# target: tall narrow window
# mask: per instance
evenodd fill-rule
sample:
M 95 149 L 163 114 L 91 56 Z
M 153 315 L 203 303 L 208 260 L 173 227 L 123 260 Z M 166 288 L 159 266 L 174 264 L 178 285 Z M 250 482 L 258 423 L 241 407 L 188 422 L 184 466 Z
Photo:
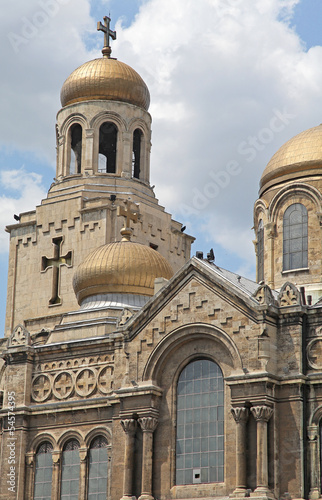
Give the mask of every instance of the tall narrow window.
M 78 124 L 74 124 L 71 128 L 70 134 L 71 146 L 71 158 L 69 172 L 70 174 L 81 173 L 81 167 L 82 145 L 82 127 Z
M 176 485 L 199 483 L 219 482 L 224 480 L 224 388 L 223 377 L 220 367 L 214 362 L 204 359 L 191 362 L 184 368 L 179 377 L 177 389 L 177 430 L 176 453 Z
M 107 496 L 108 458 L 107 448 L 108 444 L 106 438 L 102 436 L 98 436 L 92 441 L 89 452 L 89 461 L 88 484 L 88 500 L 106 500 Z
M 139 128 L 134 131 L 133 138 L 132 163 L 132 177 L 136 178 L 140 178 L 140 172 L 141 154 L 141 150 L 142 132 Z
M 53 448 L 50 442 L 44 442 L 39 446 L 36 454 L 35 467 L 34 497 L 32 498 L 35 500 L 51 500 L 52 480 L 52 466 L 53 468 L 52 454 Z
M 284 213 L 283 222 L 283 271 L 302 268 L 306 268 L 308 264 L 308 219 L 307 210 L 305 206 L 299 203 L 295 203 L 288 207 Z
M 264 280 L 264 229 L 263 222 L 261 219 L 258 225 L 257 238 L 257 266 L 258 278 L 258 282 Z
M 62 457 L 62 464 L 61 487 L 61 500 L 78 500 L 79 492 L 80 461 L 79 452 L 79 444 L 77 440 L 73 439 L 68 441 L 64 447 Z
M 117 128 L 114 124 L 109 122 L 106 122 L 101 125 L 99 132 L 99 160 L 98 171 L 102 173 L 116 173 L 116 157 L 117 135 Z

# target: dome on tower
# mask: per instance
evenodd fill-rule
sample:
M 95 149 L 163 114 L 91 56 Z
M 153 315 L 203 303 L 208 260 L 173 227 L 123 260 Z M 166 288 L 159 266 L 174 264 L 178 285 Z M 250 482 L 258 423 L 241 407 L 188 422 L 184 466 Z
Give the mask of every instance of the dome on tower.
M 321 174 L 322 170 L 322 125 L 309 129 L 297 135 L 285 143 L 274 155 L 268 163 L 262 175 L 260 183 L 260 192 L 261 194 L 269 188 L 282 182 L 312 175 Z
M 78 301 L 80 305 L 84 299 L 98 295 L 117 294 L 127 294 L 151 296 L 154 294 L 154 279 L 162 277 L 168 279 L 172 278 L 173 272 L 171 266 L 163 256 L 155 250 L 145 245 L 129 241 L 123 241 L 111 243 L 102 246 L 92 251 L 78 267 L 74 276 L 73 286 Z
M 144 81 L 136 71 L 128 65 L 113 58 L 107 57 L 102 57 L 85 63 L 73 71 L 63 84 L 61 91 L 61 103 L 63 107 L 72 104 L 84 101 L 93 100 L 108 100 L 126 102 L 148 110 L 150 102 L 150 96 L 148 88 Z

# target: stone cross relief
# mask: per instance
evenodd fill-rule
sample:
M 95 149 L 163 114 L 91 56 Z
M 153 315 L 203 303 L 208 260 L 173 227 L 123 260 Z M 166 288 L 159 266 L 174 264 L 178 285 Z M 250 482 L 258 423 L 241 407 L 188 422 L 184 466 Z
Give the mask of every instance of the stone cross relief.
M 130 226 L 131 222 L 137 223 L 138 219 L 139 212 L 138 207 L 137 205 L 133 204 L 135 206 L 136 210 L 132 211 L 131 208 L 131 202 L 125 199 L 124 204 L 125 204 L 125 208 L 124 208 L 120 206 L 117 207 L 117 215 L 125 217 L 126 221 L 125 222 L 125 226 L 122 228 L 121 233 L 123 242 L 125 240 L 130 241 L 132 233 L 132 230 Z
M 48 268 L 52 268 L 53 272 L 52 287 L 52 294 L 49 300 L 49 305 L 59 304 L 61 303 L 61 299 L 59 295 L 60 275 L 60 269 L 62 265 L 66 265 L 71 268 L 72 262 L 72 253 L 73 252 L 69 251 L 64 255 L 61 254 L 61 248 L 63 241 L 62 236 L 57 238 L 53 238 L 52 242 L 54 247 L 54 255 L 52 258 L 48 258 L 45 256 L 42 257 L 41 271 L 46 272 Z

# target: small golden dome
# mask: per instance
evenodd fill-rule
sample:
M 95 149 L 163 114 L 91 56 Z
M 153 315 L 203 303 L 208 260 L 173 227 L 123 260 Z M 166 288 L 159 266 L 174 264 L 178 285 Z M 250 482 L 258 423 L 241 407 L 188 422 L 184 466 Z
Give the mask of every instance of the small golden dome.
M 110 57 L 102 57 L 85 63 L 72 72 L 63 84 L 61 92 L 61 103 L 63 107 L 74 103 L 91 100 L 105 100 L 120 101 L 130 103 L 148 110 L 150 102 L 150 96 L 149 91 L 145 83 L 138 73 L 128 65 Z
M 160 253 L 145 245 L 128 241 L 122 241 L 104 245 L 92 251 L 78 267 L 75 273 L 73 283 L 74 289 L 79 305 L 85 298 L 100 294 L 117 293 L 125 293 L 139 295 L 152 296 L 154 293 L 154 279 L 161 277 L 169 279 L 174 275 L 171 267 L 167 261 Z
M 297 135 L 288 141 L 276 152 L 267 165 L 262 175 L 260 183 L 260 195 L 269 188 L 281 182 L 287 181 L 306 176 L 320 174 L 322 173 L 322 125 L 309 129 Z

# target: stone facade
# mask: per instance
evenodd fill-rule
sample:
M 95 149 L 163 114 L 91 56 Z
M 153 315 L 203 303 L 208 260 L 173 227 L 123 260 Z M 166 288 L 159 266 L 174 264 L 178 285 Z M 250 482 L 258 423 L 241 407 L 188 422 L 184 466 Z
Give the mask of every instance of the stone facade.
M 57 174 L 46 199 L 32 212 L 21 214 L 19 223 L 8 227 L 10 248 L 6 336 L 0 343 L 0 422 L 0 499 L 101 500 L 251 497 L 255 499 L 321 498 L 322 338 L 322 307 L 319 301 L 321 254 L 320 243 L 321 177 L 282 180 L 264 190 L 255 205 L 255 234 L 263 220 L 263 260 L 259 260 L 259 242 L 256 238 L 259 266 L 263 266 L 263 279 L 259 284 L 218 267 L 210 260 L 189 256 L 192 240 L 157 202 L 149 183 L 149 166 L 151 118 L 146 109 L 126 100 L 85 100 L 63 106 L 57 118 Z M 156 274 L 154 296 L 140 295 L 141 280 L 145 277 L 144 267 L 133 265 L 131 280 L 137 283 L 137 295 L 127 293 L 124 279 L 122 293 L 102 293 L 91 302 L 77 304 L 71 281 L 77 268 L 94 249 L 120 242 L 123 220 L 117 216 L 117 207 L 128 207 L 128 201 L 138 215 L 138 222 L 122 230 L 133 242 L 154 248 L 177 271 L 170 280 Z M 286 208 L 295 203 L 307 208 L 309 242 L 307 268 L 283 270 L 283 219 Z M 118 127 L 117 163 L 114 174 L 99 171 L 100 126 L 107 122 Z M 71 127 L 76 124 L 82 127 L 81 167 L 77 173 L 70 170 L 72 152 Z M 135 128 L 142 130 L 140 178 L 133 176 L 131 143 Z M 116 247 L 115 266 L 123 267 Z M 299 291 L 293 280 L 304 288 Z

